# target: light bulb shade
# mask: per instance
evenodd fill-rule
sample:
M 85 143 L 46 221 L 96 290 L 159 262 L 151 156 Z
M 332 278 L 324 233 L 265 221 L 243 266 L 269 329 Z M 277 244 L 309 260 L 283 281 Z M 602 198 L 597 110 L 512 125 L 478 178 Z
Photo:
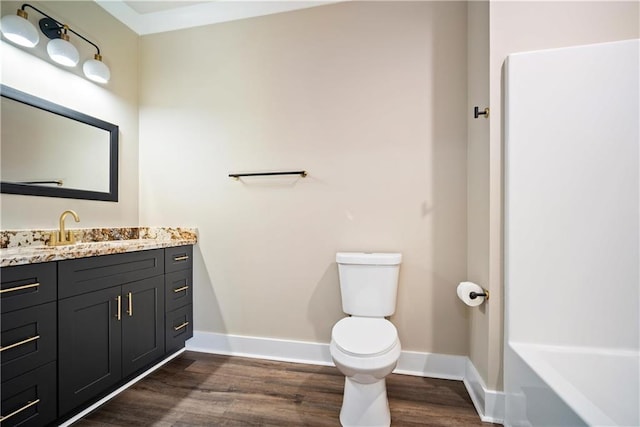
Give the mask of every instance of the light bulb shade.
M 0 21 L 0 29 L 5 37 L 12 42 L 25 47 L 35 47 L 39 41 L 39 35 L 36 29 L 26 18 L 21 15 L 5 15 Z M 22 15 L 27 15 L 23 11 Z
M 95 59 L 90 59 L 84 62 L 83 67 L 83 71 L 86 77 L 91 80 L 100 83 L 107 83 L 110 78 L 110 71 L 107 65 L 106 65 L 100 60 L 100 56 L 96 55 Z
M 61 38 L 57 38 L 49 41 L 47 45 L 47 50 L 48 54 L 52 60 L 64 66 L 73 67 L 79 62 L 79 54 L 76 48 L 69 42 Z

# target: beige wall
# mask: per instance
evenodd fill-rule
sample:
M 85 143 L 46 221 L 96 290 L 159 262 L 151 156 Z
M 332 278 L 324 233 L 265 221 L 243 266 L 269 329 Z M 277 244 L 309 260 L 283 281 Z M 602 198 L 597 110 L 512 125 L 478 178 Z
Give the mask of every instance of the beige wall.
M 353 2 L 139 38 L 92 2 L 33 2 L 56 18 L 64 19 L 100 45 L 113 76 L 108 86 L 99 86 L 2 42 L 2 83 L 120 125 L 120 202 L 114 203 L 8 195 L 0 196 L 2 229 L 55 227 L 60 211 L 72 207 L 82 216 L 81 226 L 180 225 L 199 227 L 200 236 L 196 264 L 196 321 L 198 330 L 323 342 L 328 342 L 331 325 L 342 316 L 334 254 L 338 250 L 400 251 L 404 254 L 397 314 L 392 318 L 400 331 L 404 349 L 469 355 L 490 389 L 502 389 L 502 65 L 508 53 L 639 37 L 639 2 L 469 2 L 444 2 Z M 455 287 L 460 280 L 473 280 L 490 289 L 491 303 L 470 311 L 455 299 Z M 304 168 L 311 174 L 306 179 L 259 179 L 236 182 L 227 177 L 228 172 Z M 469 118 L 474 105 L 492 107 L 490 120 Z M 2 14 L 14 13 L 21 3 L 2 2 Z M 138 84 L 141 92 L 138 130 Z M 141 174 L 138 198 L 138 166 Z
M 80 33 L 100 46 L 104 62 L 111 68 L 112 78 L 107 85 L 99 85 L 24 51 L 5 41 L 1 41 L 1 79 L 3 84 L 120 126 L 120 179 L 118 203 L 4 194 L 0 196 L 1 229 L 56 228 L 59 215 L 64 209 L 75 209 L 80 216 L 81 222 L 71 227 L 106 227 L 138 224 L 138 113 L 137 96 L 138 74 L 138 36 L 93 2 L 48 2 L 28 2 L 55 18 L 68 23 Z M 15 13 L 22 3 L 2 1 L 2 15 Z M 30 21 L 35 25 L 42 16 L 28 8 Z M 43 35 L 36 51 L 43 51 L 47 40 Z M 83 41 L 75 41 L 81 53 L 86 47 Z
M 486 174 L 489 178 L 489 211 L 488 224 L 489 232 L 487 240 L 489 285 L 491 300 L 488 305 L 489 315 L 478 315 L 473 319 L 481 324 L 471 328 L 486 331 L 486 340 L 472 340 L 470 353 L 474 363 L 491 389 L 502 389 L 502 342 L 503 338 L 502 297 L 502 163 L 503 151 L 502 128 L 502 66 L 507 55 L 517 52 L 636 38 L 640 36 L 640 19 L 639 2 L 590 1 L 550 2 L 539 1 L 523 2 L 511 2 L 493 1 L 490 5 L 489 19 L 490 25 L 490 72 L 489 81 L 491 114 L 489 152 L 478 154 L 478 164 L 485 164 L 482 158 L 488 154 L 487 170 L 472 172 L 480 177 Z M 473 356 L 481 353 L 480 357 Z
M 405 350 L 458 354 L 468 354 L 468 312 L 456 298 L 456 285 L 466 278 L 466 2 L 350 2 L 277 15 L 147 36 L 141 38 L 140 114 L 141 224 L 180 224 L 198 226 L 200 236 L 195 271 L 195 321 L 197 330 L 328 343 L 332 325 L 342 316 L 335 258 L 336 251 L 398 251 L 403 253 L 397 313 L 393 317 Z M 228 172 L 291 169 L 308 169 L 308 178 L 258 179 L 235 181 L 227 177 Z
M 468 137 L 467 178 L 467 200 L 468 206 L 467 217 L 468 231 L 467 262 L 467 273 L 468 279 L 488 289 L 490 284 L 489 273 L 489 120 L 483 116 L 477 119 L 473 118 L 472 110 L 477 105 L 481 111 L 489 105 L 489 1 L 475 1 L 468 4 L 467 30 L 468 50 L 467 74 L 468 84 L 467 115 Z M 500 305 L 490 298 L 490 302 L 473 309 L 468 308 L 470 319 L 469 356 L 480 375 L 486 380 L 489 376 L 489 347 L 490 337 L 494 332 L 489 327 L 489 317 L 500 311 Z

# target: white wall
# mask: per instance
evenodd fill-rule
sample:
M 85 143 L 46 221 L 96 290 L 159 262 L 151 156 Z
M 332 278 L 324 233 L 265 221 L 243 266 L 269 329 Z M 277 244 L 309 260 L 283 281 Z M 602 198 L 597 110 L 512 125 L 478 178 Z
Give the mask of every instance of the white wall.
M 456 298 L 455 287 L 466 275 L 466 4 L 461 2 L 350 2 L 295 12 L 141 37 L 140 115 L 141 223 L 198 226 L 200 238 L 195 268 L 195 321 L 197 330 L 328 343 L 331 326 L 342 316 L 335 258 L 336 251 L 397 251 L 403 253 L 397 314 L 391 319 L 398 327 L 404 349 L 456 354 L 468 354 L 468 313 Z M 308 178 L 254 179 L 237 182 L 227 177 L 228 172 L 291 169 L 308 169 Z
M 137 95 L 138 73 L 138 36 L 93 2 L 78 2 L 28 2 L 54 17 L 68 23 L 73 28 L 100 46 L 104 62 L 111 68 L 112 78 L 107 85 L 99 85 L 39 58 L 3 40 L 0 45 L 2 58 L 1 65 L 1 80 L 3 84 L 114 124 L 120 126 L 119 157 L 119 199 L 118 203 L 7 194 L 0 195 L 1 213 L 0 227 L 4 230 L 20 229 L 57 228 L 60 213 L 67 209 L 75 209 L 82 221 L 73 227 L 138 226 L 138 114 Z M 22 3 L 2 1 L 2 15 L 15 13 Z M 29 19 L 37 26 L 41 15 L 29 9 Z M 42 35 L 38 48 L 42 49 L 48 39 Z

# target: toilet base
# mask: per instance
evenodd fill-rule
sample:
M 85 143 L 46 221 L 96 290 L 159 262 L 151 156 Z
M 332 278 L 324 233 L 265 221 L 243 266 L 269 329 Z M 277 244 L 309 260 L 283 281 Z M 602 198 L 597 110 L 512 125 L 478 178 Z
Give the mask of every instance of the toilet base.
M 340 414 L 340 421 L 343 427 L 390 427 L 390 413 L 386 389 L 386 383 L 384 379 L 368 384 L 358 383 L 345 376 L 345 383 L 342 408 Z

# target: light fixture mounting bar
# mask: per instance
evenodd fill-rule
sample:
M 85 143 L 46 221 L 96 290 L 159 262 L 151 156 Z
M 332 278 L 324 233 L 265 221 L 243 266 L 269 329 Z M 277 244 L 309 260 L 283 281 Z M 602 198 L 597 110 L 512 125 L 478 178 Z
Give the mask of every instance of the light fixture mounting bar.
M 67 24 L 64 24 L 35 7 L 26 3 L 21 6 L 23 12 L 27 6 L 28 7 L 36 11 L 47 18 L 45 18 L 40 20 L 39 25 L 43 34 L 50 39 L 61 38 L 61 30 L 65 29 L 71 32 L 93 46 L 96 50 L 98 55 L 100 55 L 100 48 L 94 43 L 68 26 Z

